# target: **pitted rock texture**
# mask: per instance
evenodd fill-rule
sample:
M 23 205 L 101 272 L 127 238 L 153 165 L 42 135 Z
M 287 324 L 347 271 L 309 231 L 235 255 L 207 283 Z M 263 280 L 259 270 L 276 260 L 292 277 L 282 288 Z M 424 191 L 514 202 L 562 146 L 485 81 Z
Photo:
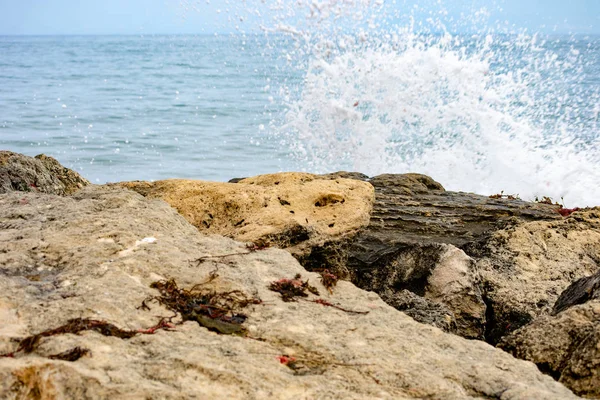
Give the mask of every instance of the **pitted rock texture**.
M 588 398 L 600 398 L 600 300 L 592 300 L 583 304 L 575 305 L 553 316 L 549 315 L 544 315 L 536 319 L 531 323 L 513 332 L 501 340 L 499 347 L 519 358 L 533 362 L 537 365 L 540 370 L 552 376 L 579 395 Z
M 577 211 L 568 217 L 553 221 L 540 221 L 524 223 L 495 232 L 482 249 L 484 256 L 476 261 L 481 275 L 485 300 L 488 307 L 488 325 L 485 338 L 494 345 L 505 335 L 530 322 L 540 315 L 550 314 L 560 294 L 576 280 L 597 273 L 600 269 L 600 208 Z
M 70 195 L 90 183 L 83 178 L 77 173 L 69 169 L 64 167 L 54 158 L 41 154 L 34 158 L 8 151 L 0 151 L 0 193 L 5 193 L 13 191 L 38 192 L 62 195 Z
M 300 173 L 279 173 L 244 179 L 235 184 L 186 180 L 171 180 L 152 182 L 126 182 L 119 185 L 136 191 L 145 196 L 163 199 L 175 208 L 191 223 L 203 232 L 219 234 L 243 241 L 254 242 L 263 245 L 272 245 L 298 252 L 305 248 L 330 239 L 352 235 L 368 223 L 373 201 L 373 187 L 368 183 L 343 178 L 325 179 L 315 175 Z
M 361 290 L 341 280 L 330 295 L 320 283 L 318 274 L 306 272 L 290 254 L 277 248 L 248 252 L 246 245 L 221 237 L 203 235 L 165 202 L 120 189 L 90 186 L 69 197 L 30 193 L 0 194 L 0 302 L 0 352 L 14 351 L 19 338 L 59 326 L 74 317 L 102 319 L 125 329 L 144 329 L 156 323 L 159 316 L 169 317 L 172 313 L 152 302 L 150 311 L 140 307 L 142 300 L 158 294 L 149 284 L 164 278 L 173 278 L 183 289 L 202 283 L 214 291 L 239 290 L 264 301 L 246 308 L 248 337 L 219 335 L 193 322 L 180 323 L 173 330 L 135 336 L 127 340 L 91 332 L 43 337 L 34 353 L 0 358 L 0 398 L 44 398 L 113 399 L 117 398 L 294 399 L 298 398 L 391 399 L 431 398 L 438 399 L 500 398 L 505 399 L 576 399 L 568 389 L 538 371 L 533 364 L 521 361 L 483 342 L 466 340 L 416 322 L 383 302 L 376 294 Z M 316 295 L 297 302 L 283 303 L 279 294 L 267 289 L 271 282 L 301 274 L 322 292 L 320 298 L 350 310 L 370 311 L 366 314 L 353 314 L 312 302 Z M 78 345 L 92 352 L 73 362 L 47 359 L 47 355 L 61 352 Z M 197 262 L 198 257 L 219 256 L 234 254 Z M 284 364 L 294 357 L 294 368 Z

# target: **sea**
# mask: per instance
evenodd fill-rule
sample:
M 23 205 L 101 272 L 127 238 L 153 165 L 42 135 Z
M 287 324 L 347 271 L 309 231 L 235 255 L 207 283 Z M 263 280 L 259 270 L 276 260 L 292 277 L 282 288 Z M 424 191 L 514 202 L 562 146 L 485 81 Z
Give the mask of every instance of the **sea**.
M 518 195 L 527 201 L 546 195 L 570 207 L 600 205 L 600 36 L 523 33 L 420 31 L 414 27 L 386 25 L 369 30 L 369 25 L 314 34 L 314 25 L 302 26 L 304 31 L 281 24 L 261 32 L 187 35 L 78 36 L 0 36 L 0 148 L 29 155 L 48 154 L 94 183 L 181 178 L 227 181 L 232 178 L 284 171 L 330 172 L 340 170 L 359 171 L 368 174 L 418 172 L 432 176 L 450 190 Z

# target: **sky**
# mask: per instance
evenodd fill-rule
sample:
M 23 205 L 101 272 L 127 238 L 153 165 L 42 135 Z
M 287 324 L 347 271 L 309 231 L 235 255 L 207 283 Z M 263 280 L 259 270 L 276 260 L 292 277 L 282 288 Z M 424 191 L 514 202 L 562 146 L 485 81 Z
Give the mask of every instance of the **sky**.
M 249 32 L 258 30 L 259 20 L 251 15 L 238 22 L 242 0 L 17 0 L 0 0 L 0 35 L 58 35 L 81 34 L 194 34 L 235 31 L 237 27 Z M 438 9 L 438 3 L 442 3 L 447 12 L 446 17 L 457 19 L 461 13 L 473 14 L 471 10 L 485 7 L 490 12 L 486 23 L 496 25 L 501 22 L 508 27 L 538 32 L 600 34 L 600 0 L 407 0 L 384 0 L 389 9 L 396 10 L 397 14 L 406 14 L 405 10 L 411 10 L 416 5 L 421 6 L 421 12 L 414 13 L 418 18 L 427 19 L 428 13 L 422 11 L 424 3 L 430 9 Z M 282 0 L 294 5 L 297 0 Z M 246 5 L 254 1 L 246 0 Z M 331 0 L 318 0 L 324 3 Z

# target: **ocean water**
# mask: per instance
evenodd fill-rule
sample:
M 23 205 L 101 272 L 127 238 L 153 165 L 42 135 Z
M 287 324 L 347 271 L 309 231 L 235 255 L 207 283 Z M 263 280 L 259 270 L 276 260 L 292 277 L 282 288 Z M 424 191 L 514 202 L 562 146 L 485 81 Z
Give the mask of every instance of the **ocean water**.
M 280 112 L 280 107 L 269 100 L 269 95 L 263 90 L 267 78 L 275 73 L 266 55 L 258 48 L 244 48 L 243 39 L 235 37 L 193 36 L 49 36 L 45 37 L 0 37 L 0 147 L 30 155 L 44 153 L 52 156 L 94 182 L 182 177 L 216 180 L 225 180 L 236 176 L 272 172 L 285 168 L 286 149 L 278 148 L 276 143 L 260 140 L 272 115 Z
M 96 183 L 138 179 L 193 178 L 223 181 L 236 177 L 291 170 L 318 172 L 352 169 L 372 175 L 387 172 L 419 172 L 429 174 L 450 189 L 490 194 L 502 191 L 529 199 L 539 196 L 563 197 L 567 206 L 600 205 L 600 36 L 500 34 L 488 31 L 475 34 L 451 34 L 447 32 L 416 32 L 415 27 L 364 26 L 365 15 L 360 15 L 360 28 L 331 31 L 331 25 L 281 25 L 253 34 L 166 36 L 0 36 L 0 148 L 32 155 L 46 153 Z

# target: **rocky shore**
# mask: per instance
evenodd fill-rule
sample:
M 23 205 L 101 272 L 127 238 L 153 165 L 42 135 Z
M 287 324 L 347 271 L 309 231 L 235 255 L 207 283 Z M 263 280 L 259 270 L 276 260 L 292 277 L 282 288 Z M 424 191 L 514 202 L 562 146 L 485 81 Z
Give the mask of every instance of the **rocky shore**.
M 182 180 L 94 185 L 43 154 L 34 158 L 0 150 L 0 398 L 181 399 L 193 398 L 288 399 L 541 399 L 600 398 L 600 208 L 568 210 L 548 201 L 533 203 L 505 196 L 485 196 L 449 191 L 431 178 L 420 174 L 382 175 L 370 178 L 360 173 L 339 172 L 331 174 L 281 173 L 234 180 L 228 183 Z

